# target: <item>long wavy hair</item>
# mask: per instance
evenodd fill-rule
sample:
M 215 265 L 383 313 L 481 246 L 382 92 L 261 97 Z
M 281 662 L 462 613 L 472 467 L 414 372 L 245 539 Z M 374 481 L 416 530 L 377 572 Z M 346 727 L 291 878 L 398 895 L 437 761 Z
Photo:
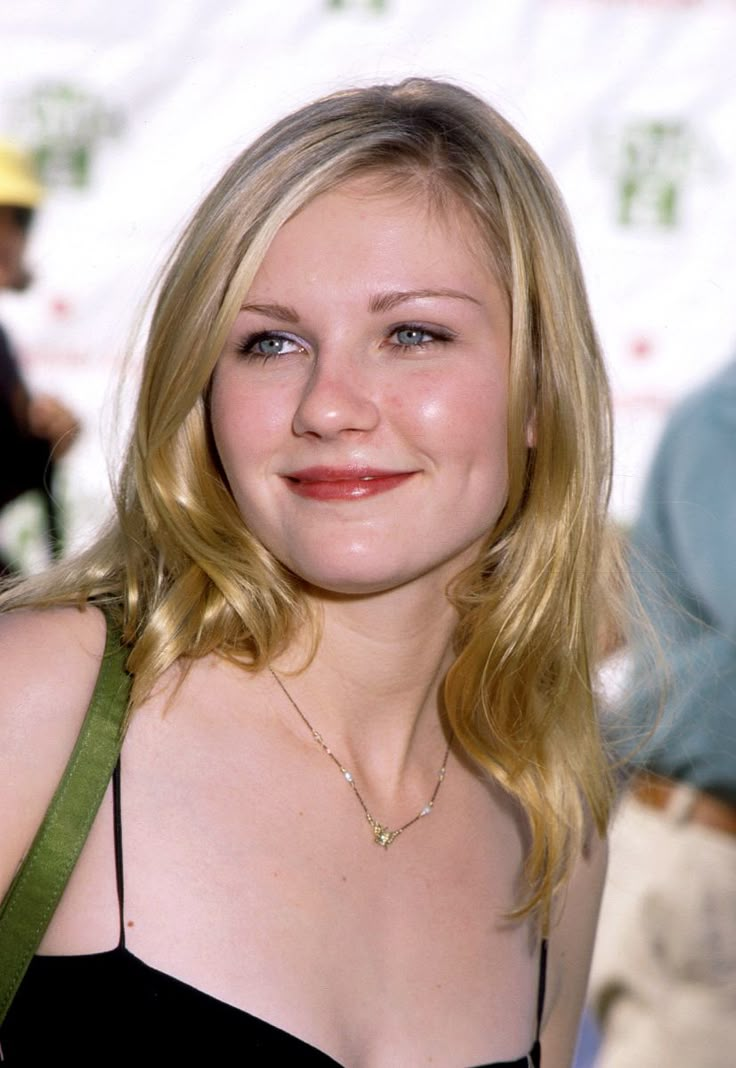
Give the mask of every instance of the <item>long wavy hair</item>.
M 338 92 L 298 110 L 270 128 L 237 158 L 201 205 L 178 242 L 162 280 L 148 338 L 133 432 L 117 490 L 117 515 L 92 548 L 4 595 L 3 606 L 102 603 L 119 618 L 134 680 L 132 707 L 142 702 L 161 673 L 180 658 L 197 658 L 213 651 L 260 671 L 309 619 L 300 584 L 245 527 L 220 468 L 208 419 L 208 388 L 225 339 L 270 243 L 283 223 L 315 197 L 349 179 L 371 173 L 420 194 L 442 211 L 459 199 L 476 224 L 488 261 L 507 293 L 512 325 L 509 395 L 509 498 L 478 559 L 447 591 L 458 612 L 455 661 L 445 681 L 446 712 L 460 746 L 521 802 L 532 829 L 526 869 L 531 891 L 518 915 L 549 905 L 593 827 L 604 833 L 614 793 L 609 764 L 599 730 L 592 679 L 604 603 L 618 586 L 617 561 L 606 519 L 611 469 L 611 418 L 607 381 L 567 213 L 552 178 L 528 144 L 493 108 L 459 86 L 416 77 L 401 83 Z

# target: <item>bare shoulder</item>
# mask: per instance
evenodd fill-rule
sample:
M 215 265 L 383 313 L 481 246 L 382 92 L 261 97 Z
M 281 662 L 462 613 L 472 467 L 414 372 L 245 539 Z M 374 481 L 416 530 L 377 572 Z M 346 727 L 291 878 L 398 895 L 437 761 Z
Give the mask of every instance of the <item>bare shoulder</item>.
M 82 724 L 94 688 L 105 643 L 106 626 L 103 614 L 96 608 L 77 609 L 72 607 L 43 610 L 23 610 L 0 615 L 0 830 L 0 898 L 5 891 L 20 860 L 28 848 L 62 774 Z
M 570 879 L 561 896 L 550 933 L 544 1020 L 541 1033 L 545 1068 L 568 1068 L 572 1065 L 580 1018 L 584 1002 L 608 857 L 607 842 L 592 833 L 583 853 L 577 862 Z

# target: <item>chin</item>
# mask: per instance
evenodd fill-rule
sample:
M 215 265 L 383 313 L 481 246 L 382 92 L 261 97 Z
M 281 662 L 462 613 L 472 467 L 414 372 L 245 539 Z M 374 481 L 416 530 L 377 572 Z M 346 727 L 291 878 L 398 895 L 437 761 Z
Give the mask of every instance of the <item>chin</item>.
M 407 543 L 396 545 L 397 538 L 380 540 L 380 544 L 353 541 L 339 545 L 336 538 L 329 543 L 295 546 L 292 553 L 282 544 L 280 554 L 273 545 L 270 551 L 310 589 L 330 595 L 356 597 L 381 594 L 415 585 L 444 599 L 448 584 L 475 559 L 487 535 L 486 530 L 481 538 L 472 540 L 468 544 L 437 546 L 428 551 L 426 546 Z
M 399 579 L 385 576 L 329 575 L 304 575 L 300 576 L 308 588 L 318 596 L 322 594 L 332 597 L 354 597 L 369 596 L 384 593 L 407 584 L 411 579 Z
M 323 594 L 329 597 L 369 597 L 421 584 L 428 590 L 436 586 L 438 595 L 444 596 L 449 579 L 462 568 L 452 568 L 452 574 L 446 562 L 429 564 L 423 569 L 416 560 L 408 567 L 387 568 L 384 560 L 381 566 L 369 566 L 359 567 L 331 568 L 328 572 L 324 567 L 313 569 L 291 565 L 291 569 L 317 596 Z

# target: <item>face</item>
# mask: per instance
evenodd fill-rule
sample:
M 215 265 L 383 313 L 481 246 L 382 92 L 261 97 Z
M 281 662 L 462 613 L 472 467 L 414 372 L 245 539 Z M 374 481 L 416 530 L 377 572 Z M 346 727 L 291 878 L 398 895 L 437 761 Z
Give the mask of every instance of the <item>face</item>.
M 377 592 L 416 582 L 446 582 L 473 558 L 504 506 L 507 490 L 507 390 L 510 338 L 509 314 L 503 292 L 475 247 L 473 225 L 459 206 L 451 221 L 430 211 L 422 199 L 383 192 L 375 180 L 361 179 L 319 196 L 281 228 L 259 269 L 216 368 L 211 398 L 211 415 L 215 440 L 227 478 L 246 525 L 280 561 L 316 588 L 348 594 Z
M 26 233 L 16 220 L 12 208 L 7 206 L 0 206 L 0 289 L 7 288 L 13 288 L 18 285 L 23 275 L 22 262 L 26 244 Z

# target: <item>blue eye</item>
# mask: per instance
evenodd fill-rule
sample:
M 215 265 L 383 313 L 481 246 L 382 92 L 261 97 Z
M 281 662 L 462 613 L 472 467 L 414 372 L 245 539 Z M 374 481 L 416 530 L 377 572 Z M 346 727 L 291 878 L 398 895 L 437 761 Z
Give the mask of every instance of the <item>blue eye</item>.
M 285 339 L 278 337 L 265 337 L 257 341 L 251 348 L 251 350 L 265 356 L 281 355 L 285 347 Z
M 455 332 L 443 327 L 435 326 L 426 326 L 415 323 L 406 323 L 392 329 L 388 339 L 391 345 L 399 349 L 414 349 L 433 351 L 455 340 L 457 336 Z
M 296 340 L 285 335 L 269 332 L 261 332 L 244 338 L 237 346 L 237 351 L 240 355 L 248 357 L 259 357 L 265 360 L 298 351 L 303 347 Z
M 418 346 L 434 340 L 434 335 L 420 327 L 408 325 L 399 328 L 393 332 L 398 344 L 404 346 Z

